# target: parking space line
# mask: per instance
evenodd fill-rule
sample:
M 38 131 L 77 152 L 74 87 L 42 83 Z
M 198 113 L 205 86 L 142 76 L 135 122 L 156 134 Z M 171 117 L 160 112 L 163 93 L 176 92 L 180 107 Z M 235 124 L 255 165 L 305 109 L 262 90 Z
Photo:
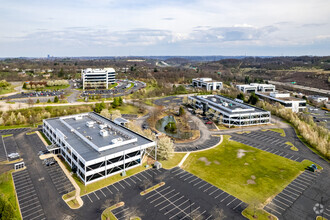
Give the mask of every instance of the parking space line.
M 147 171 L 145 171 L 143 172 L 151 177 L 153 176 L 147 172 L 149 170 L 145 170 Z
M 299 197 L 300 195 L 292 192 L 290 191 L 286 188 L 284 189 L 283 189 L 282 193 L 285 189 L 287 193 L 290 193 Z
M 92 203 L 93 203 L 93 202 L 87 193 L 87 196 Z
M 276 210 L 274 210 L 274 209 L 267 206 L 266 207 L 276 212 L 280 215 L 282 214 Z
M 24 205 L 25 203 L 30 202 L 37 199 L 38 201 L 38 199 L 39 198 L 35 197 L 30 200 L 23 202 L 19 202 L 20 206 Z M 26 199 L 27 198 L 24 198 L 20 200 Z
M 42 213 L 42 209 L 40 209 L 36 211 L 24 216 L 23 219 L 28 217 L 36 213 L 41 211 Z M 22 215 L 23 217 L 23 214 Z
M 192 210 L 192 211 L 181 218 L 180 219 L 180 220 L 184 219 L 189 216 L 200 208 L 200 207 L 199 205 L 196 209 Z M 195 219 L 200 219 L 198 218 L 201 214 L 202 215 L 201 213 L 198 217 L 197 215 Z M 203 213 L 206 212 L 205 210 Z
M 113 187 L 119 192 L 118 188 L 117 187 L 116 188 L 114 184 L 116 183 L 112 184 Z
M 29 219 L 31 220 L 35 220 L 33 219 L 39 218 L 39 217 L 44 215 L 44 213 L 41 214 L 35 217 L 31 218 Z M 45 219 L 44 217 L 43 219 Z
M 143 175 L 141 171 L 140 173 L 137 173 L 141 175 L 146 179 L 149 179 Z
M 138 179 L 139 181 L 143 181 L 141 179 L 136 176 L 138 175 L 134 175 L 131 177 L 134 177 Z
M 170 193 L 176 190 L 174 189 L 172 189 L 172 190 L 164 194 L 161 195 L 164 197 Z M 162 197 L 158 197 L 158 198 L 151 201 L 149 202 L 152 203 L 161 198 Z
M 278 208 L 279 208 L 285 211 L 286 209 L 276 204 L 272 201 L 271 202 L 272 204 Z M 268 205 L 269 205 L 269 204 L 268 203 Z
M 179 194 L 181 194 L 179 192 L 175 194 L 170 197 L 167 198 L 170 199 L 178 195 Z M 167 201 L 165 200 L 163 200 L 163 201 L 155 205 L 155 207 L 156 207 L 165 202 Z
M 169 218 L 170 219 L 171 219 L 176 216 L 180 213 L 183 212 L 190 207 L 192 207 L 192 205 L 196 204 L 194 202 L 192 203 L 188 206 L 177 213 Z M 181 205 L 182 205 L 182 204 L 181 203 Z
M 158 174 L 151 169 L 149 169 L 147 170 L 157 175 Z
M 294 156 L 293 154 L 289 159 L 293 158 Z
M 32 205 L 34 205 L 38 203 L 39 203 L 39 201 L 35 201 L 37 202 L 30 203 L 27 205 L 23 207 L 24 206 L 20 205 L 21 210 L 26 208 Z
M 174 175 L 176 176 L 186 172 L 185 170 L 180 170 L 182 171 Z
M 299 182 L 293 182 L 295 181 L 291 182 L 291 185 L 295 185 L 293 186 L 296 187 L 302 190 L 304 190 L 308 187 L 306 187 L 305 186 L 304 184 L 303 187 L 301 186 L 302 184 L 297 183 Z M 306 188 L 302 188 L 304 187 Z M 298 185 L 297 186 L 297 184 L 298 184 Z
M 199 179 L 199 178 L 195 176 L 195 179 L 188 182 L 189 183 L 191 183 Z
M 215 197 L 214 196 L 215 199 L 222 195 L 222 194 L 226 192 L 222 191 L 222 193 L 221 193 Z
M 192 185 L 194 186 L 198 185 L 200 183 L 204 181 L 201 179 L 200 180 L 200 181 Z
M 105 193 L 101 190 L 103 189 L 98 190 L 106 197 Z
M 25 212 L 33 210 L 40 207 L 41 207 L 40 203 L 39 205 L 37 205 L 30 209 L 23 211 L 21 211 L 22 216 L 24 212 L 25 213 L 27 213 Z
M 175 209 L 179 209 L 180 211 L 181 213 L 181 210 L 183 212 L 185 211 L 183 211 L 179 208 L 180 206 L 188 202 L 189 200 L 188 198 L 187 200 L 180 204 L 181 205 L 175 205 L 173 202 L 173 204 L 175 207 L 163 214 L 166 215 Z
M 222 202 L 230 196 L 232 195 L 229 194 L 219 202 Z
M 277 199 L 276 200 L 276 196 L 273 200 L 274 200 L 288 207 L 290 207 L 288 204 L 284 203 Z
M 238 207 L 244 202 L 242 201 L 232 209 L 234 210 Z
M 21 193 L 26 191 L 29 190 L 34 189 L 33 185 L 27 185 L 27 186 L 19 188 L 20 189 L 16 189 L 16 191 L 17 193 Z M 21 191 L 19 191 L 23 189 L 24 189 L 26 190 Z M 29 187 L 31 188 L 25 189 L 26 188 Z
M 191 176 L 188 177 L 183 180 L 185 181 L 193 177 L 195 177 L 192 173 Z
M 183 196 L 181 196 L 181 197 L 172 202 L 164 197 L 166 202 L 167 201 L 170 203 L 158 210 L 160 211 L 167 207 L 167 206 L 172 205 L 176 207 L 176 205 L 174 203 L 183 198 L 185 197 Z
M 278 194 L 275 198 L 278 197 L 284 200 L 285 200 L 291 204 L 295 201 L 291 201 L 285 198 L 284 198 Z
M 124 178 L 123 180 L 127 185 L 131 186 L 131 184 L 129 184 Z
M 199 187 L 198 189 L 200 189 L 204 187 L 205 185 L 209 184 L 207 181 L 206 183 Z
M 297 198 L 291 197 L 293 196 L 288 195 L 282 191 L 281 193 L 288 197 L 293 199 L 296 200 L 299 196 Z
M 179 171 L 181 171 L 181 169 L 179 168 L 173 172 L 171 173 L 173 174 Z
M 205 190 L 202 192 L 205 192 L 214 186 L 212 185 Z
M 219 190 L 219 188 L 215 188 L 217 189 L 215 190 L 208 195 L 211 195 L 217 191 Z
M 235 197 L 231 202 L 227 203 L 226 207 L 227 206 L 229 205 L 238 198 Z
M 180 178 L 181 178 L 190 174 L 188 171 L 187 173 L 179 177 Z
M 157 192 L 161 192 L 168 189 L 169 188 L 171 187 L 169 186 Z M 157 195 L 155 192 L 154 194 L 146 198 L 147 200 L 156 195 Z
M 294 187 L 290 187 L 289 185 L 285 188 L 290 188 L 290 189 L 299 193 L 301 193 L 301 191 L 297 191 L 299 190 L 292 188 Z
M 130 178 L 126 178 L 130 180 L 135 184 L 137 183 L 131 178 L 133 177 L 128 177 Z
M 306 187 L 310 184 L 307 184 L 301 180 L 297 179 L 295 179 L 294 182 L 301 185 L 305 187 Z
M 121 181 L 116 182 L 124 189 L 126 188 L 119 182 Z
M 25 195 L 27 195 L 27 193 L 26 194 L 24 194 L 24 196 L 23 195 L 18 195 L 18 197 L 22 197 L 23 196 L 24 198 L 21 198 L 21 200 L 27 199 L 27 198 L 34 197 L 37 195 L 34 193 L 28 196 L 28 197 L 26 197 Z M 28 192 L 29 193 L 29 192 Z
M 115 215 L 117 215 L 122 212 L 128 210 L 130 208 L 125 208 L 127 209 L 123 209 L 118 212 L 117 211 Z M 114 213 L 113 212 L 113 214 L 114 214 Z

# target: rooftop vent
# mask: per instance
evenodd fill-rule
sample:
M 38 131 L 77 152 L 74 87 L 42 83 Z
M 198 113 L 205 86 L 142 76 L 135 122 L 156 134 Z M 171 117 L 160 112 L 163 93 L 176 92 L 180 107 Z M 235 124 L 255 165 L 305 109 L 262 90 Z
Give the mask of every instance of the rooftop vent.
M 82 119 L 82 115 L 77 115 L 76 117 L 75 115 L 75 120 L 81 120 Z
M 108 126 L 104 124 L 100 124 L 99 127 L 101 129 L 103 129 L 107 127 Z
M 94 127 L 92 126 L 96 123 L 93 121 L 87 121 L 86 124 L 87 127 Z
M 112 141 L 112 144 L 116 144 L 121 142 L 124 140 L 121 138 L 114 138 L 116 139 L 112 139 L 111 143 Z
M 100 135 L 104 137 L 108 136 L 108 131 L 107 131 L 103 129 L 101 130 L 100 131 Z

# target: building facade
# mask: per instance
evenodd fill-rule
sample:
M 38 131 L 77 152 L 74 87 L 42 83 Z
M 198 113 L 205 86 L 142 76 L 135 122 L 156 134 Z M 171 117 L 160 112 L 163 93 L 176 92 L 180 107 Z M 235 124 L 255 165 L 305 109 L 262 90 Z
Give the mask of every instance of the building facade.
M 268 84 L 250 83 L 249 85 L 247 84 L 240 85 L 236 85 L 236 88 L 240 91 L 244 93 L 261 92 L 275 92 L 276 87 L 274 86 L 276 85 Z
M 52 143 L 47 149 L 54 153 L 58 153 L 62 156 L 72 169 L 84 183 L 85 185 L 113 175 L 119 173 L 125 174 L 127 170 L 142 165 L 143 157 L 148 154 L 153 150 L 157 152 L 156 143 L 122 126 L 121 126 L 106 118 L 93 112 L 43 120 L 43 132 Z
M 109 68 L 97 69 L 88 68 L 81 71 L 82 82 L 83 84 L 83 89 L 107 89 L 109 88 L 109 84 L 111 84 L 115 83 L 115 79 L 116 73 L 114 69 L 113 68 Z
M 277 102 L 284 106 L 285 108 L 289 108 L 290 109 L 294 112 L 298 112 L 303 111 L 306 109 L 306 100 L 300 99 L 293 97 L 291 97 L 289 93 L 280 93 L 276 92 L 264 93 L 257 92 L 256 95 L 263 99 L 265 99 L 270 102 Z
M 192 86 L 195 87 L 201 88 L 206 90 L 209 91 L 221 90 L 223 85 L 222 86 L 222 82 L 214 81 L 213 82 L 212 78 L 194 78 L 196 79 L 192 79 Z
M 225 97 L 218 95 L 203 95 L 199 96 L 192 96 L 188 97 L 188 102 L 193 108 L 202 110 L 204 114 L 210 112 L 217 121 L 230 127 L 233 126 L 246 126 L 255 125 L 266 124 L 270 123 L 271 117 L 270 112 L 244 103 L 240 100 L 235 100 Z

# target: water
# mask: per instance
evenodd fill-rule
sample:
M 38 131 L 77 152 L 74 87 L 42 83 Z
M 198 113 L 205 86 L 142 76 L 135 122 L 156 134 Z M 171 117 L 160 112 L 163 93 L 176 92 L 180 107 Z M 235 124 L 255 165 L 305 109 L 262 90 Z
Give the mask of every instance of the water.
M 165 126 L 170 122 L 176 122 L 173 116 L 166 116 L 156 122 L 156 126 L 155 126 L 157 130 L 171 137 L 173 137 L 177 139 L 188 139 L 193 136 L 191 132 L 187 132 L 181 131 L 178 129 L 177 128 L 177 132 L 174 133 L 165 131 Z

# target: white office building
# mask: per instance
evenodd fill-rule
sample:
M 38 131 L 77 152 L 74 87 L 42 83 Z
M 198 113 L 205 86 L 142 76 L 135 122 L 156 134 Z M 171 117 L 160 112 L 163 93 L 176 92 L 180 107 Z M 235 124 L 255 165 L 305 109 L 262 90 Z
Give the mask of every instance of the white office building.
M 114 69 L 113 68 L 109 68 L 97 69 L 88 68 L 81 71 L 81 75 L 83 84 L 83 89 L 108 89 L 109 85 L 115 83 L 115 77 L 116 73 Z
M 194 108 L 203 110 L 204 114 L 211 109 L 214 113 L 214 115 L 220 123 L 230 126 L 246 126 L 255 125 L 266 124 L 270 123 L 271 117 L 271 113 L 262 109 L 246 104 L 241 100 L 235 100 L 218 95 L 202 95 L 198 96 L 192 96 L 188 97 L 188 101 L 190 105 Z
M 208 91 L 213 91 L 222 89 L 222 82 L 217 81 L 213 81 L 212 78 L 194 78 L 196 79 L 192 79 L 192 86 L 204 89 Z
M 291 97 L 289 93 L 280 93 L 276 92 L 264 93 L 257 92 L 256 95 L 257 95 L 261 98 L 270 102 L 277 102 L 284 106 L 285 108 L 289 108 L 290 109 L 294 112 L 298 112 L 303 111 L 306 109 L 306 100 L 300 99 L 293 97 Z
M 240 91 L 244 93 L 261 92 L 275 92 L 276 87 L 274 86 L 276 85 L 268 84 L 250 83 L 249 85 L 247 84 L 240 85 L 236 85 L 236 88 Z
M 320 102 L 328 102 L 328 97 L 321 96 L 317 95 L 313 95 L 308 97 L 310 100 L 311 98 L 311 100 L 319 103 Z
M 51 152 L 61 154 L 62 156 L 72 169 L 84 183 L 85 185 L 113 175 L 119 173 L 125 174 L 127 170 L 142 165 L 143 157 L 153 151 L 157 152 L 156 143 L 141 135 L 132 131 L 127 128 L 117 124 L 107 118 L 93 112 L 43 120 L 43 132 L 53 144 L 47 147 Z

